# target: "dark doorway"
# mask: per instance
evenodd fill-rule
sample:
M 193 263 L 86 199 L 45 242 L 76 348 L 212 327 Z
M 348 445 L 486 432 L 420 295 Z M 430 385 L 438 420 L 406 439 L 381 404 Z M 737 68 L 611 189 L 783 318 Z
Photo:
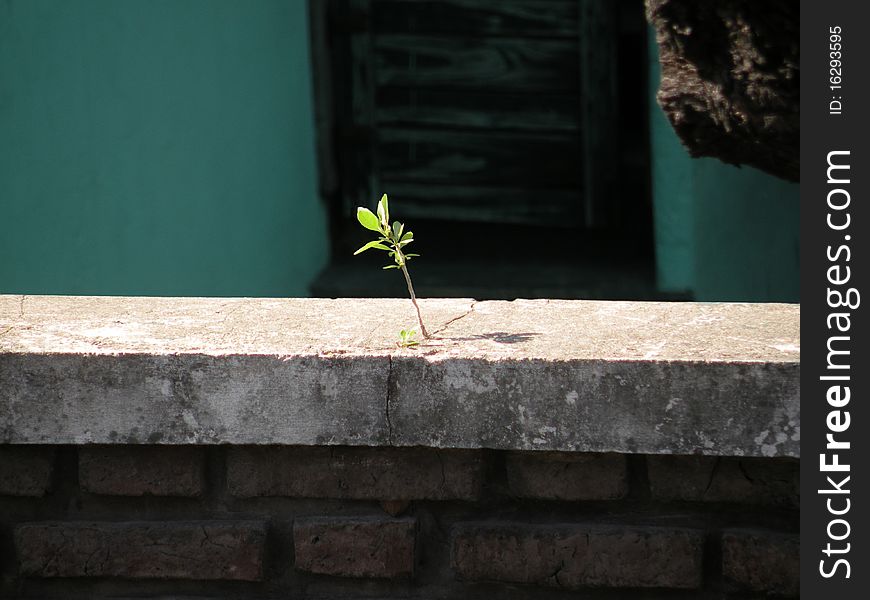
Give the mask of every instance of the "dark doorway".
M 379 256 L 350 256 L 368 237 L 354 218 L 356 205 L 373 207 L 382 193 L 389 193 L 393 215 L 413 228 L 420 257 L 412 266 L 419 295 L 509 299 L 521 297 L 642 299 L 655 297 L 647 130 L 646 27 L 641 0 L 314 0 L 310 3 L 322 188 L 330 211 L 333 261 L 311 286 L 316 296 L 401 296 L 405 288 L 400 276 L 377 270 Z

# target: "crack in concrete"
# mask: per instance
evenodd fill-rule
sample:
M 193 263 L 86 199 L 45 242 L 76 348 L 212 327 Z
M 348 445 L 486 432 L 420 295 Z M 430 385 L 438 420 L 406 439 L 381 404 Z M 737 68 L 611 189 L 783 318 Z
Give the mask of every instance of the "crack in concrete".
M 440 449 L 436 451 L 436 456 L 439 462 L 440 468 L 441 480 L 439 485 L 439 489 L 443 494 L 446 486 L 446 474 L 444 460 Z
M 712 487 L 715 479 L 720 467 L 721 463 L 721 457 L 716 457 L 713 468 L 711 470 L 710 475 L 702 496 L 705 497 Z
M 393 371 L 392 356 L 391 354 L 387 356 L 388 360 L 388 373 L 386 385 L 387 388 L 386 393 L 386 398 L 385 415 L 388 428 L 388 437 L 387 441 L 389 446 L 393 446 L 393 426 L 391 420 L 390 413 L 391 395 Z
M 28 297 L 25 295 L 21 295 L 20 300 L 19 308 L 18 321 L 24 321 L 24 309 L 25 299 Z M 7 327 L 7 328 L 0 332 L 0 336 L 6 335 L 14 329 L 15 325 L 14 324 Z
M 476 300 L 471 303 L 471 304 L 467 311 L 464 313 L 445 322 L 441 327 L 441 328 L 435 331 L 431 335 L 433 337 L 440 333 L 444 331 L 452 324 L 466 317 L 472 313 L 475 309 L 476 305 L 481 302 Z
M 573 560 L 576 556 L 577 550 L 576 546 L 572 548 L 570 557 L 566 558 L 559 558 L 559 564 L 549 576 L 545 578 L 545 581 L 552 579 L 557 587 L 563 587 L 566 585 L 559 579 L 559 575 L 568 565 L 568 561 Z M 589 535 L 586 533 L 587 545 L 588 546 Z
M 738 468 L 743 476 L 751 485 L 755 485 L 755 479 L 750 476 L 743 461 L 737 461 Z
M 201 548 L 207 543 L 212 546 L 232 550 L 237 550 L 236 546 L 221 543 L 212 539 L 209 535 L 206 526 L 201 526 L 201 531 L 204 537 L 201 542 L 200 546 Z
M 102 574 L 102 563 L 100 564 L 100 568 L 96 571 L 91 572 L 91 562 L 93 558 L 103 549 L 98 546 L 86 557 L 83 568 L 85 575 L 97 576 Z

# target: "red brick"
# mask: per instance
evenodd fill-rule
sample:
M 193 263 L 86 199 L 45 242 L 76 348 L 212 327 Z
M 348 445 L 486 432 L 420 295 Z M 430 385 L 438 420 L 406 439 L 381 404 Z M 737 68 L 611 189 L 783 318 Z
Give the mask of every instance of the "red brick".
M 79 480 L 82 489 L 95 494 L 129 496 L 140 496 L 144 495 L 197 497 L 204 493 L 205 452 L 202 448 L 174 446 L 131 446 L 117 447 L 105 446 L 79 448 Z
M 744 531 L 728 531 L 722 535 L 722 569 L 725 580 L 738 589 L 789 597 L 799 596 L 800 567 L 799 552 L 799 539 L 797 535 Z
M 626 460 L 624 455 L 616 454 L 573 453 L 555 452 L 512 452 L 507 455 L 506 464 L 508 483 L 510 491 L 518 497 L 565 500 L 606 500 L 624 497 L 627 491 L 626 474 Z
M 416 520 L 411 518 L 395 519 L 365 518 L 307 518 L 294 521 L 293 531 L 296 569 L 307 572 L 345 577 L 395 578 L 409 578 L 413 576 L 415 558 Z
M 42 446 L 0 446 L 0 495 L 40 497 L 50 490 L 53 471 L 54 457 L 54 448 Z
M 452 536 L 452 566 L 462 579 L 474 581 L 491 581 L 533 584 L 576 589 L 586 587 L 627 587 L 695 589 L 701 585 L 703 536 L 692 530 L 653 527 L 622 528 L 575 524 L 543 525 L 505 523 L 495 524 L 470 524 L 457 525 Z
M 149 579 L 237 580 L 254 581 L 261 580 L 265 537 L 265 524 L 253 521 L 194 521 L 188 522 L 53 522 L 21 524 L 14 531 L 15 544 L 21 573 L 26 576 L 41 577 L 107 577 Z
M 479 454 L 471 451 L 415 449 L 333 447 L 266 447 L 229 448 L 227 472 L 228 487 L 231 494 L 238 497 L 280 496 L 324 498 L 390 500 L 441 499 L 474 500 L 480 495 L 483 464 Z
M 799 463 L 796 459 L 782 458 L 777 459 L 693 456 L 648 456 L 647 461 L 651 493 L 655 499 L 666 500 L 725 502 L 795 508 L 799 508 Z

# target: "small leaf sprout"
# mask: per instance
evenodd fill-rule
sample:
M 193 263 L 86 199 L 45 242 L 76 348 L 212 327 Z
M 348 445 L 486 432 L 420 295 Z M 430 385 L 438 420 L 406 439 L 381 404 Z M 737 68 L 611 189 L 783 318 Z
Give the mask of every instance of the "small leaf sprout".
M 399 333 L 401 339 L 397 342 L 397 346 L 405 348 L 414 346 L 419 345 L 420 342 L 414 339 L 416 332 L 412 329 L 408 330 L 402 329 Z

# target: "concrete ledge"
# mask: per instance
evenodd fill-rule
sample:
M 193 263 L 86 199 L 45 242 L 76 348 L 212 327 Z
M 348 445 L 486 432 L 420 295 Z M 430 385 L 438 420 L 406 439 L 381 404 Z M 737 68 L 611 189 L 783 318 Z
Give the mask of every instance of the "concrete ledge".
M 799 306 L 793 305 L 547 301 L 483 302 L 437 299 L 421 301 L 424 318 L 436 337 L 417 348 L 397 349 L 395 333 L 416 323 L 408 300 L 235 299 L 0 296 L 0 443 L 72 444 L 98 443 L 362 445 L 748 456 L 799 456 Z

